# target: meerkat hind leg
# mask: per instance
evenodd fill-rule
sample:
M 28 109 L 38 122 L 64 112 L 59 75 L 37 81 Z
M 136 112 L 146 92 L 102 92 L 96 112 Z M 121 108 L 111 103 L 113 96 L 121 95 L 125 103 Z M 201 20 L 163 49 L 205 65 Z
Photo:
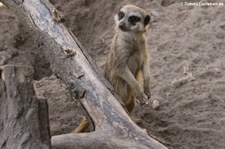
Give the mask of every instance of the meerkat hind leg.
M 78 127 L 75 128 L 72 133 L 80 133 L 85 132 L 85 131 L 89 126 L 90 124 L 87 118 L 85 117 L 87 116 L 84 116 L 81 121 Z

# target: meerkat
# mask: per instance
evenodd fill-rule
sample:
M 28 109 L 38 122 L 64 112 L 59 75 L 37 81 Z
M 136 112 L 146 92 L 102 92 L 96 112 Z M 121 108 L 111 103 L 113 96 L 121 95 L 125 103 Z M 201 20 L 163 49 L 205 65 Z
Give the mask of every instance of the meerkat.
M 134 110 L 136 99 L 143 104 L 148 102 L 148 100 L 151 96 L 150 83 L 150 75 L 149 56 L 147 50 L 147 43 L 145 35 L 148 29 L 148 26 L 150 21 L 150 17 L 146 11 L 136 6 L 132 5 L 124 5 L 114 17 L 116 25 L 116 33 L 112 41 L 109 54 L 106 60 L 105 66 L 103 71 L 104 75 L 113 86 L 117 94 L 121 97 L 128 112 L 132 112 Z M 142 91 L 139 83 L 143 78 L 143 86 L 144 92 Z
M 116 33 L 112 41 L 109 54 L 106 60 L 103 70 L 103 74 L 108 80 L 114 88 L 117 94 L 120 96 L 124 103 L 125 107 L 129 113 L 133 111 L 136 103 L 136 98 L 143 104 L 147 103 L 149 98 L 151 97 L 150 82 L 150 75 L 149 56 L 147 50 L 147 46 L 145 34 L 148 29 L 148 25 L 150 21 L 150 17 L 146 11 L 136 6 L 132 5 L 126 5 L 120 9 L 120 10 L 114 17 L 116 25 Z M 88 125 L 88 121 L 84 116 L 80 124 L 74 131 L 76 133 L 83 132 Z M 143 79 L 143 87 L 144 91 L 142 91 L 139 82 Z

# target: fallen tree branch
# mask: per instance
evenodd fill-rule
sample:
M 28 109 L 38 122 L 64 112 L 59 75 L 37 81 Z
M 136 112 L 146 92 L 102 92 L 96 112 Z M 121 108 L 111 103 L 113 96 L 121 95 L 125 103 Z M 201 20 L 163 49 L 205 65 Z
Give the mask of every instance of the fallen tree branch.
M 37 45 L 43 52 L 46 58 L 50 62 L 52 71 L 63 80 L 70 89 L 72 97 L 79 100 L 87 112 L 95 127 L 95 131 L 90 133 L 78 134 L 67 134 L 52 137 L 52 147 L 55 148 L 71 149 L 75 147 L 78 148 L 138 148 L 143 149 L 147 148 L 154 149 L 166 149 L 166 147 L 147 135 L 145 131 L 137 126 L 129 117 L 110 90 L 111 87 L 105 83 L 104 79 L 97 68 L 96 64 L 94 64 L 82 48 L 77 42 L 76 38 L 66 28 L 60 21 L 62 19 L 55 19 L 58 15 L 53 14 L 54 7 L 45 0 L 0 0 L 6 5 L 15 12 L 25 25 L 28 24 L 31 33 L 32 33 Z

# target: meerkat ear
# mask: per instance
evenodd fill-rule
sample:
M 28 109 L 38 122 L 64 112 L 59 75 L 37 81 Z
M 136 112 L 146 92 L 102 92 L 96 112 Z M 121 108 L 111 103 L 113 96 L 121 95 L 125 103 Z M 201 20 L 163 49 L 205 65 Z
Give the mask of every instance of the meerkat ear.
M 144 24 L 145 26 L 149 23 L 151 18 L 149 17 L 151 16 L 147 15 L 144 20 Z

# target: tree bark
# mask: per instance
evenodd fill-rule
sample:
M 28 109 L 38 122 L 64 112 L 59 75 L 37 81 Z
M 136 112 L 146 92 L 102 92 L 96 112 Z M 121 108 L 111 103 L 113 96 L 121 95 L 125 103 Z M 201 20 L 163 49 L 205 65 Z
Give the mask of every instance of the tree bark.
M 0 126 L 0 148 L 3 149 L 46 149 L 50 148 L 50 138 L 48 118 L 47 103 L 43 101 L 38 101 L 35 96 L 32 82 L 33 80 L 33 68 L 24 66 L 6 66 L 1 70 L 0 87 Z
M 111 87 L 104 78 L 96 65 L 87 54 L 74 35 L 69 31 L 66 28 L 58 19 L 55 19 L 54 7 L 50 3 L 45 0 L 0 0 L 16 13 L 21 21 L 30 28 L 30 32 L 34 35 L 35 44 L 43 51 L 46 58 L 50 62 L 52 71 L 63 80 L 70 89 L 71 96 L 75 99 L 78 99 L 87 112 L 92 123 L 94 125 L 95 131 L 90 133 L 76 134 L 66 134 L 52 137 L 51 141 L 53 148 L 61 149 L 84 148 L 106 148 L 104 149 L 119 148 L 162 149 L 166 149 L 166 147 L 147 135 L 145 131 L 137 126 L 130 118 L 116 99 Z

